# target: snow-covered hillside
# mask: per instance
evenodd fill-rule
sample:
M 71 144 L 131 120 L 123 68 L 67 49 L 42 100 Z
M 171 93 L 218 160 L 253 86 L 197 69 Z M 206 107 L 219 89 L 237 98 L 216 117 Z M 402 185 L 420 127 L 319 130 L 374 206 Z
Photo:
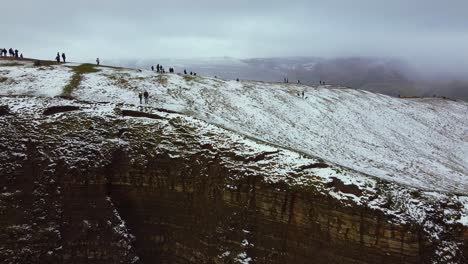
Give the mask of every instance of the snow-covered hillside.
M 83 74 L 82 82 L 72 95 L 82 100 L 121 102 L 139 104 L 137 93 L 146 89 L 150 94 L 150 105 L 179 111 L 252 137 L 318 157 L 372 176 L 424 189 L 468 194 L 468 103 L 435 99 L 400 99 L 363 91 L 326 86 L 313 87 L 294 84 L 268 83 L 245 81 L 237 82 L 210 78 L 164 74 L 159 75 L 153 72 L 99 67 L 100 72 Z M 38 68 L 27 62 L 25 66 L 0 66 L 0 77 L 6 78 L 0 84 L 0 94 L 31 94 L 52 96 L 58 95 L 71 77 L 71 70 L 63 66 L 55 66 Z M 305 91 L 305 98 L 297 95 Z

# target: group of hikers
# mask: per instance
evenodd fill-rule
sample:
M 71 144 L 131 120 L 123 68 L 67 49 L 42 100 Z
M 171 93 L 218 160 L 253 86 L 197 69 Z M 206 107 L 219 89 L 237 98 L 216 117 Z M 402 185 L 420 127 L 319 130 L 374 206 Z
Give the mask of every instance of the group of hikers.
M 161 73 L 165 73 L 165 70 L 163 66 L 158 64 L 157 64 L 156 68 L 156 72 Z M 174 72 L 174 69 L 173 68 L 169 68 L 169 72 L 172 73 Z M 151 66 L 151 70 L 154 71 L 155 69 L 155 67 L 153 66 Z
M 61 60 L 59 59 L 62 58 L 64 64 L 65 62 L 66 64 L 66 57 L 65 53 L 62 53 L 61 56 L 59 52 L 57 52 L 56 58 L 55 58 L 58 64 L 60 64 Z
M 285 77 L 283 82 L 285 83 L 289 83 L 289 79 Z M 301 83 L 300 80 L 297 80 L 297 83 L 300 84 Z
M 0 50 L 0 57 L 7 57 L 7 52 L 10 57 L 20 58 L 21 59 L 23 58 L 23 54 L 22 53 L 20 54 L 18 50 L 19 49 L 15 49 L 11 48 L 7 51 L 7 49 L 5 48 L 1 49 Z
M 62 58 L 63 63 L 66 63 L 66 57 L 65 53 L 62 53 L 60 56 L 60 52 L 57 52 L 56 58 L 55 58 L 58 64 L 60 64 Z M 99 57 L 97 58 L 96 59 L 96 63 L 99 67 L 100 64 L 100 60 Z
M 286 77 L 285 77 L 283 82 L 285 83 L 289 83 L 289 79 Z M 325 85 L 325 81 L 319 81 L 320 86 L 321 85 Z M 301 83 L 300 80 L 297 80 L 297 83 L 300 84 Z
M 156 68 L 156 72 L 161 73 L 166 73 L 166 72 L 163 66 L 158 64 L 157 64 Z M 175 73 L 175 72 L 174 68 L 170 67 L 169 69 L 169 73 Z M 151 70 L 154 71 L 155 69 L 155 67 L 153 66 L 151 66 Z
M 156 70 L 157 73 L 166 73 L 166 72 L 163 66 L 157 63 L 156 68 L 153 66 L 151 66 L 151 70 L 154 71 Z M 183 70 L 185 71 L 183 71 L 185 75 L 190 74 L 190 75 L 195 76 L 197 76 L 197 74 L 198 73 L 190 71 L 189 74 L 186 69 Z M 175 69 L 171 67 L 169 69 L 169 73 L 175 73 Z
M 191 70 L 190 75 L 197 76 L 197 73 L 196 72 L 192 72 Z M 187 75 L 188 74 L 186 69 L 184 69 L 184 74 Z
M 148 104 L 149 94 L 146 90 L 142 93 L 140 91 L 138 95 L 139 99 L 141 105 L 143 102 L 143 97 L 144 99 L 145 104 Z

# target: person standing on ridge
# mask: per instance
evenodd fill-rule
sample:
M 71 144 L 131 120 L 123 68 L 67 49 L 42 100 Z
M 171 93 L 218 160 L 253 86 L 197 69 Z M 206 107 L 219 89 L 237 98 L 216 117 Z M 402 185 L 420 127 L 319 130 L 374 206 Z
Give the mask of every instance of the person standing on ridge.
M 148 104 L 148 100 L 149 96 L 148 92 L 145 90 L 143 94 L 144 95 L 145 103 L 146 104 Z
M 97 65 L 99 66 L 100 65 L 100 61 L 99 56 L 96 60 Z
M 15 53 L 15 57 L 18 58 L 19 58 L 19 53 L 18 55 L 19 52 L 16 48 L 14 52 Z
M 63 64 L 64 63 L 66 63 L 66 58 L 65 53 L 62 53 Z
M 142 98 L 143 96 L 141 92 L 140 91 L 138 95 L 140 104 L 142 104 Z
M 60 64 L 60 56 L 59 52 L 57 52 L 56 59 L 57 63 Z
M 154 66 L 151 66 L 151 70 L 154 71 Z

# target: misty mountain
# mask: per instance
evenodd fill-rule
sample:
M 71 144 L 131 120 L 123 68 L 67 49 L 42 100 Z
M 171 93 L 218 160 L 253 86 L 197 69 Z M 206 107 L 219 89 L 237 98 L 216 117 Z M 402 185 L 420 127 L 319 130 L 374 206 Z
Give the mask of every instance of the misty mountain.
M 330 59 L 317 57 L 296 57 L 239 59 L 228 57 L 218 58 L 182 59 L 135 60 L 112 61 L 118 65 L 130 67 L 149 68 L 153 65 L 162 64 L 166 68 L 175 66 L 176 72 L 181 72 L 185 69 L 195 72 L 200 75 L 209 76 L 215 76 L 225 79 L 237 79 L 276 82 L 283 82 L 284 78 L 288 78 L 289 82 L 298 82 L 313 85 L 323 81 L 329 84 L 333 84 L 395 96 L 413 97 L 442 96 L 454 99 L 468 100 L 468 78 L 445 77 L 441 74 L 431 78 L 431 74 L 400 59 L 387 58 L 359 57 L 334 58 Z

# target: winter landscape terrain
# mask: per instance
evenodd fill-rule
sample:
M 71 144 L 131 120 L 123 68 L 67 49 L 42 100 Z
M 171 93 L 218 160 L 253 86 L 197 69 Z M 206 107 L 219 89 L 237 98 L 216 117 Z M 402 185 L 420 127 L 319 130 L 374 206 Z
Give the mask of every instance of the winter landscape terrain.
M 60 156 L 70 159 L 67 163 L 79 168 L 81 162 L 93 167 L 91 160 L 74 157 L 87 145 L 73 137 L 76 129 L 80 132 L 84 127 L 74 127 L 74 118 L 85 125 L 98 120 L 114 128 L 115 123 L 124 122 L 126 130 L 117 132 L 122 137 L 117 140 L 103 137 L 99 133 L 106 131 L 105 126 L 87 130 L 92 140 L 89 149 L 109 149 L 113 146 L 128 145 L 136 140 L 132 136 L 132 126 L 152 131 L 147 137 L 152 138 L 161 134 L 167 138 L 158 144 L 176 156 L 186 154 L 180 145 L 190 145 L 185 140 L 186 136 L 213 151 L 220 151 L 225 166 L 249 171 L 261 171 L 264 183 L 274 185 L 284 181 L 290 186 L 304 188 L 316 185 L 319 192 L 350 206 L 356 205 L 382 212 L 397 224 L 417 223 L 433 245 L 430 259 L 435 263 L 463 263 L 467 243 L 454 238 L 454 226 L 463 226 L 465 234 L 468 226 L 468 102 L 433 98 L 397 98 L 376 93 L 333 85 L 310 85 L 228 80 L 218 78 L 175 74 L 159 74 L 149 70 L 144 70 L 75 64 L 34 66 L 32 61 L 0 60 L 0 106 L 6 106 L 6 112 L 21 117 L 10 126 L 33 137 L 42 138 L 39 129 L 51 126 L 50 134 L 60 133 L 56 126 L 63 126 L 71 131 L 62 134 L 64 142 L 59 143 Z M 74 114 L 61 113 L 42 116 L 55 105 L 65 105 L 81 112 Z M 250 263 L 253 259 L 247 249 L 231 257 L 233 263 Z M 237 159 L 243 156 L 255 164 L 253 168 L 244 169 Z M 148 105 L 140 105 L 138 93 L 146 91 L 150 94 Z M 9 149 L 6 142 L 20 140 L 14 132 L 4 138 L 2 147 Z M 136 118 L 118 116 L 116 109 L 124 109 Z M 181 138 L 179 144 L 168 141 L 173 133 Z M 218 253 L 220 260 L 231 255 L 230 250 Z M 241 245 L 246 248 L 254 247 L 254 243 L 242 240 Z M 0 197 L 14 197 L 14 192 L 4 191 Z M 127 232 L 117 212 L 117 225 Z M 138 163 L 138 153 L 132 153 L 132 162 Z M 226 184 L 225 189 L 240 189 L 233 184 Z M 9 123 L 4 123 L 3 132 L 7 131 Z M 122 234 L 128 244 L 130 235 Z M 21 125 L 21 119 L 28 120 L 27 125 Z M 0 157 L 8 161 L 4 151 Z M 52 150 L 50 160 L 57 153 Z M 67 151 L 66 145 L 75 147 Z
M 400 99 L 370 92 L 329 85 L 320 86 L 228 80 L 171 74 L 157 74 L 150 71 L 99 67 L 99 71 L 83 74 L 81 82 L 71 95 L 76 98 L 89 101 L 139 104 L 138 93 L 147 90 L 150 95 L 149 105 L 185 113 L 244 135 L 315 156 L 375 177 L 428 190 L 468 194 L 468 103 L 432 98 Z M 1 94 L 24 94 L 44 96 L 57 96 L 62 94 L 63 88 L 73 73 L 69 67 L 51 66 L 44 69 L 32 67 L 31 62 L 23 66 L 6 66 L 0 68 L 3 78 Z

